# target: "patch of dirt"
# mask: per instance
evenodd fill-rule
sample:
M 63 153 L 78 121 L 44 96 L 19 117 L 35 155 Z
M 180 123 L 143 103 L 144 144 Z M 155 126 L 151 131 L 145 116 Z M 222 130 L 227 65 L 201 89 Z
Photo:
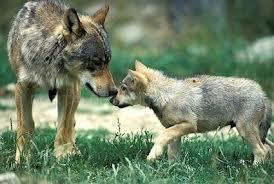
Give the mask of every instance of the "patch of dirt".
M 134 107 L 129 107 L 122 109 L 113 106 L 109 103 L 97 103 L 92 101 L 92 99 L 86 99 L 82 98 L 78 107 L 76 115 L 76 129 L 80 129 L 84 130 L 91 129 L 104 128 L 109 130 L 112 132 L 117 132 L 119 128 L 122 133 L 138 132 L 148 130 L 156 132 L 163 129 L 158 119 L 150 109 L 138 106 Z M 52 103 L 45 97 L 37 96 L 39 97 L 35 97 L 33 107 L 33 116 L 35 123 L 35 127 L 50 127 L 55 128 L 57 119 L 57 100 L 55 99 Z M 0 111 L 0 129 L 9 129 L 11 126 L 11 121 L 13 129 L 16 128 L 16 113 L 15 102 L 13 97 L 7 97 L 3 98 L 0 98 L 0 106 L 2 107 Z
M 112 132 L 131 133 L 135 133 L 147 130 L 152 132 L 159 133 L 165 129 L 163 127 L 151 109 L 139 106 L 129 107 L 122 109 L 113 106 L 109 103 L 98 103 L 98 101 L 91 98 L 86 99 L 82 98 L 78 107 L 76 115 L 76 130 L 85 130 L 103 128 L 107 129 Z M 52 104 L 47 97 L 43 96 L 39 96 L 35 98 L 33 108 L 33 116 L 35 123 L 35 127 L 49 127 L 54 128 L 56 127 L 57 113 L 57 102 L 56 98 Z M 14 130 L 16 127 L 16 115 L 15 102 L 13 96 L 10 97 L 0 98 L 0 130 L 7 129 L 11 129 L 11 123 Z M 220 130 L 209 133 L 206 135 L 215 136 L 219 136 L 223 138 L 228 138 L 226 137 L 237 135 L 237 132 L 235 128 L 225 127 Z M 272 132 L 274 132 L 274 128 L 272 125 Z

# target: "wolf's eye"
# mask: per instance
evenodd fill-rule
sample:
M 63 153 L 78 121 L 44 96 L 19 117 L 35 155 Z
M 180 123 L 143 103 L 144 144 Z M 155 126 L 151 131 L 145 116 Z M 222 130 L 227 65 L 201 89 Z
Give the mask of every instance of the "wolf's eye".
M 100 67 L 102 64 L 99 58 L 98 57 L 94 57 L 93 60 L 94 65 Z
M 101 67 L 102 65 L 103 64 L 99 61 L 94 61 L 94 65 L 98 67 Z
M 100 67 L 101 65 L 101 63 L 100 62 L 96 62 L 94 63 L 95 65 L 96 66 Z
M 90 66 L 88 66 L 87 69 L 88 71 L 93 72 L 94 70 L 94 68 Z

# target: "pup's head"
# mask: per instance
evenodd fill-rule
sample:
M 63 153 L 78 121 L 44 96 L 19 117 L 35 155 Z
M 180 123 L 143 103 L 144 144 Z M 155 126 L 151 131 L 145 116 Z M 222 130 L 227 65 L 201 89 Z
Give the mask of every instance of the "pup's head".
M 129 70 L 127 75 L 123 80 L 116 96 L 113 97 L 110 101 L 112 104 L 121 108 L 133 105 L 141 104 L 141 105 L 145 104 L 145 95 L 148 83 L 149 83 L 149 79 L 147 74 L 148 68 L 140 62 L 136 61 L 135 65 L 136 71 Z
M 79 77 L 84 84 L 92 91 L 97 95 L 103 97 L 115 95 L 117 92 L 117 90 L 110 72 L 108 66 L 111 59 L 111 53 L 109 40 L 104 26 L 105 19 L 107 15 L 109 9 L 108 5 L 104 7 L 91 16 L 81 16 L 79 17 L 75 9 L 68 9 L 65 13 L 63 18 L 62 29 L 62 34 L 63 34 L 67 44 L 64 50 L 65 67 L 69 72 L 72 75 Z

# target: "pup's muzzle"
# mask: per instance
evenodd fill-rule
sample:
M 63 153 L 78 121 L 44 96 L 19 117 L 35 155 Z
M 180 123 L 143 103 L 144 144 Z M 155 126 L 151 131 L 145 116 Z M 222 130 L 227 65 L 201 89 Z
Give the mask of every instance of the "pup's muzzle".
M 115 106 L 120 107 L 118 108 L 122 108 L 130 106 L 130 104 L 120 104 L 119 100 L 116 99 L 116 96 L 115 96 L 110 99 L 110 103 L 114 105 Z
M 115 97 L 117 96 L 113 96 L 110 100 L 110 103 L 115 106 L 117 106 L 119 102 L 118 103 L 118 99 L 117 101 Z

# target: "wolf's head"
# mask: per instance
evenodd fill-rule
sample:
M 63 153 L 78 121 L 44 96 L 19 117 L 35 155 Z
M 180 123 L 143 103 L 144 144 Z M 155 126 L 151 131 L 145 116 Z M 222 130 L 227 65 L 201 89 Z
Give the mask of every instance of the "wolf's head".
M 153 72 L 153 70 L 148 68 L 140 62 L 136 60 L 135 65 L 135 67 L 136 71 L 129 70 L 127 75 L 123 80 L 119 89 L 118 90 L 118 94 L 110 100 L 112 104 L 121 108 L 133 105 L 142 104 L 140 105 L 145 105 L 146 103 L 146 92 L 150 79 L 151 75 Z
M 67 45 L 64 50 L 65 67 L 69 72 L 71 74 L 79 77 L 84 84 L 97 95 L 103 97 L 115 95 L 117 92 L 113 79 L 108 67 L 109 63 L 111 59 L 111 52 L 109 40 L 104 26 L 105 19 L 107 15 L 109 8 L 110 7 L 106 6 L 105 7 L 96 12 L 93 16 L 78 16 L 78 15 L 75 9 L 69 9 L 64 13 L 62 28 L 62 32 L 67 43 Z

